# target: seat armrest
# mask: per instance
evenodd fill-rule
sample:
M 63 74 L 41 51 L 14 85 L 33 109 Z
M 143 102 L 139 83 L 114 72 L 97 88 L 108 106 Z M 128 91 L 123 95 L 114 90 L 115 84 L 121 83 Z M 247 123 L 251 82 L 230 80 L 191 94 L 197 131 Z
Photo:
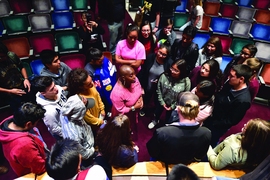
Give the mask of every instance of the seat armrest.
M 258 76 L 259 80 L 260 83 L 265 85 L 265 82 L 262 76 Z

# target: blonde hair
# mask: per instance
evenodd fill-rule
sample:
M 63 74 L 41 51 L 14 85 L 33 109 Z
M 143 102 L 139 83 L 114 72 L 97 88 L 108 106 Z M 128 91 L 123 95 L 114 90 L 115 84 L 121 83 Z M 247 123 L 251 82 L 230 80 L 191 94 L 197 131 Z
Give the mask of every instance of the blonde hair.
M 262 65 L 262 61 L 257 58 L 253 57 L 254 58 L 249 58 L 244 61 L 246 64 L 247 65 L 251 68 L 252 72 L 252 74 L 257 74 Z
M 178 111 L 180 112 L 183 117 L 190 120 L 194 119 L 198 116 L 199 110 L 199 103 L 197 101 L 193 100 L 188 100 L 185 104 L 184 106 L 177 106 Z
M 202 0 L 194 0 L 195 5 L 198 5 L 203 6 Z

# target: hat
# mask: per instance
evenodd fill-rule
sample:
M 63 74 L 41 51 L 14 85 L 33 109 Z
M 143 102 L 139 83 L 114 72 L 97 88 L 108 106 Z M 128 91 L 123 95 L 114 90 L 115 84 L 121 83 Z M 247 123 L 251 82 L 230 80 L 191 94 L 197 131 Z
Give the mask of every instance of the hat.
M 87 99 L 87 103 L 85 105 L 87 110 L 88 109 L 94 107 L 95 103 L 95 100 L 92 98 L 85 98 Z M 78 95 L 81 100 L 82 100 L 82 96 Z
M 187 101 L 191 100 L 196 101 L 199 105 L 199 100 L 198 96 L 193 93 L 189 92 L 183 92 L 179 93 L 177 100 L 177 104 L 181 106 L 186 106 Z

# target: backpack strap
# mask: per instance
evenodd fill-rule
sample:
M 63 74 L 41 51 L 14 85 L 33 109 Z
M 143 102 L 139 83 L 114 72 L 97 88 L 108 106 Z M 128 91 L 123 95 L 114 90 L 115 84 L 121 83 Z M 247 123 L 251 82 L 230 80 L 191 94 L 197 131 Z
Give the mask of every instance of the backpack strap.
M 85 169 L 87 170 L 84 170 L 78 173 L 77 178 L 76 176 L 76 180 L 85 180 L 87 174 L 89 169 Z

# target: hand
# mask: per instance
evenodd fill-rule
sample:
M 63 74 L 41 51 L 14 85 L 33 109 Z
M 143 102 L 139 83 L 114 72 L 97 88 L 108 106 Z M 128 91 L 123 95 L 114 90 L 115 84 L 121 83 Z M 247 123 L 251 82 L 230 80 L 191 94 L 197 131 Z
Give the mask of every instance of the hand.
M 81 96 L 81 99 L 85 106 L 87 103 L 87 99 L 83 96 Z
M 28 89 L 28 92 L 30 92 L 30 89 L 31 85 L 28 79 L 25 79 L 24 82 L 24 87 Z
M 156 26 L 152 31 L 152 33 L 156 33 L 158 29 Z
M 137 109 L 141 109 L 143 106 L 143 100 L 141 96 L 137 101 L 134 106 L 136 110 Z
M 12 88 L 9 92 L 12 94 L 19 95 L 17 96 L 22 96 L 22 95 L 27 93 L 23 90 L 21 89 L 20 89 L 13 88 L 13 90 Z
M 170 109 L 171 111 L 171 107 L 167 107 L 165 103 L 163 106 L 165 110 L 169 111 Z
M 97 27 L 99 25 L 94 21 L 89 21 L 88 24 L 89 25 L 93 27 Z
M 138 154 L 139 152 L 139 148 L 136 144 L 133 148 L 137 151 Z

